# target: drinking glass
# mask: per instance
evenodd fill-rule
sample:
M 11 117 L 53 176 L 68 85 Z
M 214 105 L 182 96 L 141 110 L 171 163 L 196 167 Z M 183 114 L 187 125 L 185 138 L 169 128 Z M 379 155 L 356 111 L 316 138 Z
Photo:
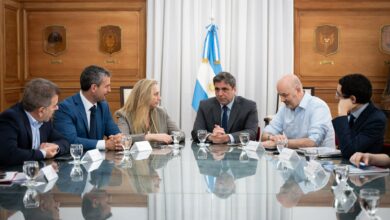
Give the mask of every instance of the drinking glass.
M 180 131 L 172 131 L 172 136 L 174 145 L 179 145 L 180 141 L 181 133 Z
M 305 156 L 307 161 L 315 160 L 318 156 L 318 149 L 306 149 L 304 150 L 304 154 Z
M 239 159 L 240 162 L 245 163 L 249 162 L 249 158 L 247 152 L 244 150 L 242 150 L 240 154 Z
M 38 175 L 39 171 L 39 165 L 37 161 L 25 161 L 23 165 L 23 172 L 25 175 L 27 179 L 26 183 L 22 185 L 24 185 L 28 187 L 37 185 L 36 184 L 35 179 Z
M 378 189 L 368 188 L 364 188 L 360 190 L 360 202 L 361 208 L 365 210 L 368 214 L 370 217 L 370 219 L 380 219 L 378 215 L 377 217 L 376 214 L 377 208 L 379 204 L 380 193 Z
M 129 135 L 123 135 L 121 139 L 121 145 L 123 149 L 123 154 L 125 155 L 129 155 L 130 153 L 130 149 L 132 145 L 132 137 Z
M 75 182 L 79 182 L 83 180 L 83 171 L 81 167 L 80 168 L 80 164 L 74 164 L 74 165 L 71 171 L 70 176 L 72 181 Z
M 80 160 L 83 153 L 83 145 L 81 144 L 71 144 L 70 149 L 71 156 L 73 157 L 74 161 L 69 162 L 69 163 L 74 164 L 80 164 L 81 162 Z
M 200 160 L 206 160 L 207 158 L 207 149 L 203 146 L 205 145 L 201 145 L 197 153 L 197 158 Z
M 23 202 L 24 206 L 26 209 L 35 208 L 39 207 L 40 203 L 39 195 L 37 191 L 33 188 L 30 188 L 28 187 L 25 194 L 23 198 Z
M 287 147 L 288 140 L 286 139 L 282 139 L 284 140 L 279 140 L 276 142 L 276 146 L 279 153 L 280 155 L 281 153 L 285 147 Z
M 335 198 L 334 199 L 334 209 L 335 207 L 337 213 L 348 213 L 351 209 L 355 203 L 357 199 L 357 197 L 352 188 L 347 185 L 343 186 L 338 185 L 333 187 L 332 187 Z
M 197 132 L 197 136 L 201 146 L 203 146 L 206 140 L 207 136 L 207 130 L 198 130 Z
M 335 177 L 337 184 L 343 183 L 347 181 L 348 179 L 349 169 L 348 165 L 344 165 L 340 164 L 341 165 L 336 165 L 334 169 Z
M 239 136 L 240 141 L 243 148 L 248 144 L 250 140 L 250 136 L 248 132 L 247 134 L 246 132 L 244 133 L 240 133 Z

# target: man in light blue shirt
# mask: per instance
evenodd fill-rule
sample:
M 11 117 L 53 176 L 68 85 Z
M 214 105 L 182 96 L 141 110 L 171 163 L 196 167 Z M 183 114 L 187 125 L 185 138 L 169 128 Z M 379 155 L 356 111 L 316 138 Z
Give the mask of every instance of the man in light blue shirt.
M 295 75 L 290 74 L 283 77 L 278 81 L 277 86 L 278 94 L 281 100 L 286 105 L 281 107 L 269 125 L 265 127 L 262 137 L 265 147 L 272 148 L 276 146 L 276 142 L 283 139 L 287 140 L 289 148 L 316 147 L 335 147 L 335 138 L 334 131 L 331 120 L 332 120 L 331 114 L 328 105 L 321 99 L 305 93 L 299 78 Z

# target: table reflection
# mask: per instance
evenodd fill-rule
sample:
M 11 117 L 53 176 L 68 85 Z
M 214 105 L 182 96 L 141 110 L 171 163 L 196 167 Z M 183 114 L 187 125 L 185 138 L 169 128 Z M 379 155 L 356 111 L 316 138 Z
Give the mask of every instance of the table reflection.
M 198 158 L 199 146 L 187 140 L 182 146 L 174 148 L 170 146 L 154 146 L 153 152 L 145 158 L 144 154 L 132 154 L 128 156 L 114 152 L 102 152 L 105 159 L 96 163 L 89 163 L 74 165 L 67 162 L 58 162 L 58 179 L 35 188 L 37 196 L 28 197 L 31 202 L 38 198 L 39 207 L 26 209 L 23 199 L 28 189 L 17 184 L 0 187 L 0 215 L 15 219 L 46 219 L 41 216 L 50 216 L 50 219 L 126 219 L 136 215 L 136 219 L 171 220 L 187 219 L 194 220 L 219 219 L 311 219 L 315 216 L 316 220 L 327 219 L 353 219 L 361 213 L 359 202 L 359 191 L 363 188 L 375 188 L 380 190 L 381 198 L 378 214 L 382 218 L 389 215 L 390 195 L 388 188 L 390 181 L 388 173 L 380 176 L 350 176 L 346 183 L 351 190 L 347 192 L 346 187 L 336 190 L 331 187 L 337 185 L 333 173 L 319 170 L 312 164 L 311 170 L 304 158 L 300 157 L 298 164 L 293 166 L 283 164 L 273 152 L 263 151 L 243 151 L 240 146 L 218 145 L 210 145 L 204 146 L 205 157 Z M 342 162 L 338 160 L 317 161 L 332 165 Z M 7 167 L 2 170 L 17 170 L 21 171 L 21 167 Z M 248 157 L 243 160 L 243 152 Z M 46 165 L 52 162 L 46 160 Z M 356 201 L 351 195 L 356 195 Z

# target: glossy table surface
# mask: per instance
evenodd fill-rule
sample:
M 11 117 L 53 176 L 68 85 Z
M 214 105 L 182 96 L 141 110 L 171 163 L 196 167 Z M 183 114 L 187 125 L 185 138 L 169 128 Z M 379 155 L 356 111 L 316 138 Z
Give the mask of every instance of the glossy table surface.
M 271 152 L 242 152 L 241 148 L 236 146 L 214 145 L 202 148 L 188 140 L 179 149 L 169 146 L 154 149 L 150 156 L 139 153 L 126 157 L 116 152 L 102 152 L 105 160 L 96 163 L 87 163 L 80 166 L 75 166 L 67 161 L 46 161 L 46 164 L 56 163 L 58 167 L 58 179 L 27 190 L 27 187 L 16 184 L 0 187 L 0 219 L 43 219 L 48 216 L 63 219 L 114 219 L 183 220 L 232 219 L 236 220 L 249 219 L 317 219 L 354 219 L 360 213 L 359 192 L 362 188 L 376 188 L 380 190 L 380 202 L 377 214 L 383 219 L 390 219 L 390 177 L 388 173 L 379 175 L 349 177 L 347 190 L 342 192 L 345 200 L 339 201 L 340 211 L 334 209 L 335 197 L 332 188 L 336 184 L 333 172 L 323 172 L 322 175 L 308 177 L 304 167 L 308 165 L 302 157 L 302 163 L 292 169 L 279 161 L 278 157 Z M 319 161 L 329 169 L 342 161 L 333 159 Z M 21 167 L 8 167 L 1 170 L 16 170 L 21 171 Z M 32 203 L 38 208 L 25 208 Z

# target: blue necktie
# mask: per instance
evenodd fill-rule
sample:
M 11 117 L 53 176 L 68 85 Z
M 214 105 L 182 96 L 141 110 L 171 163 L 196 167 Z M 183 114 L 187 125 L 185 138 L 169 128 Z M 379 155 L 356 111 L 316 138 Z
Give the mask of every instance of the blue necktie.
M 92 139 L 97 139 L 96 130 L 96 107 L 95 105 L 90 108 L 91 115 L 90 113 L 90 123 L 89 138 Z
M 222 118 L 222 122 L 221 125 L 223 129 L 224 127 L 225 132 L 227 132 L 228 128 L 227 130 L 228 125 L 227 127 L 228 123 L 228 116 L 227 114 L 228 108 L 225 104 L 222 108 L 223 112 Z

